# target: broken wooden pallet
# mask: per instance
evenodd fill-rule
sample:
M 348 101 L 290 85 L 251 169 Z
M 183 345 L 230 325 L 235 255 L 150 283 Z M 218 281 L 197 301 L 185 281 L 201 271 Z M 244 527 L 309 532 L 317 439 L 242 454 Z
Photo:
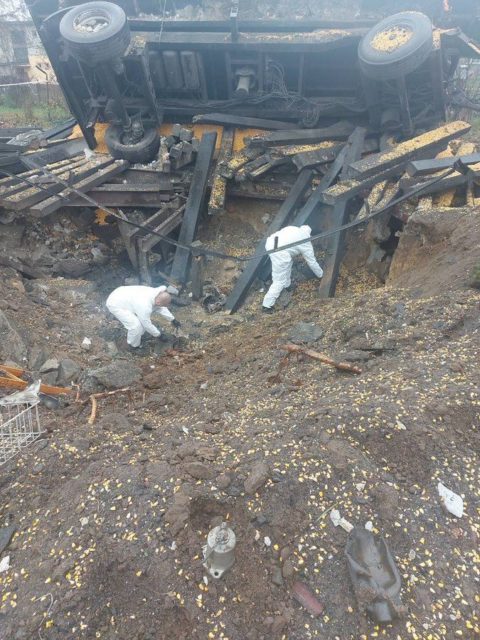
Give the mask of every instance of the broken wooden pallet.
M 61 192 L 65 189 L 64 183 L 67 182 L 73 186 L 87 177 L 101 170 L 114 162 L 113 158 L 107 157 L 93 158 L 68 165 L 59 173 L 51 181 L 47 186 L 27 186 L 27 188 L 20 191 L 16 191 L 10 196 L 8 192 L 4 195 L 0 197 L 0 204 L 5 208 L 10 210 L 21 211 L 33 206 L 33 205 Z M 46 175 L 47 180 L 51 177 Z
M 102 169 L 78 182 L 73 185 L 75 192 L 75 197 L 78 197 L 78 192 L 85 193 L 102 184 L 110 178 L 121 173 L 127 169 L 130 164 L 124 160 L 116 160 Z M 70 197 L 72 193 L 68 188 L 60 192 L 59 194 L 46 199 L 30 207 L 30 213 L 38 217 L 42 217 L 48 215 L 63 206 L 68 206 Z M 84 201 L 87 207 L 88 202 Z

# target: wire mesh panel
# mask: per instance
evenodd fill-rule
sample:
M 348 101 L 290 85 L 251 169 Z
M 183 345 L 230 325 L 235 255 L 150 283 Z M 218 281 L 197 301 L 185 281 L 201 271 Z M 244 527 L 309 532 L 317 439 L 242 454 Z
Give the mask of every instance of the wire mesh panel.
M 0 407 L 0 464 L 5 463 L 19 452 L 22 448 L 27 446 L 36 440 L 43 432 L 41 428 L 38 410 L 38 402 L 36 403 L 25 403 L 3 406 Z

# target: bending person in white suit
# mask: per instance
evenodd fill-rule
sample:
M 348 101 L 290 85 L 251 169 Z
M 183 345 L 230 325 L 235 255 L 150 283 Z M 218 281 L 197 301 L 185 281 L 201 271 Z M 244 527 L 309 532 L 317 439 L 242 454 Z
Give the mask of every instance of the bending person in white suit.
M 161 331 L 150 321 L 153 310 L 157 308 L 158 313 L 171 322 L 174 327 L 178 328 L 180 324 L 169 310 L 168 307 L 171 302 L 171 297 L 164 286 L 156 288 L 144 286 L 122 286 L 114 290 L 109 296 L 106 302 L 107 309 L 120 321 L 127 331 L 127 341 L 130 346 L 135 348 L 140 346 L 142 337 L 145 332 L 155 337 L 160 337 Z

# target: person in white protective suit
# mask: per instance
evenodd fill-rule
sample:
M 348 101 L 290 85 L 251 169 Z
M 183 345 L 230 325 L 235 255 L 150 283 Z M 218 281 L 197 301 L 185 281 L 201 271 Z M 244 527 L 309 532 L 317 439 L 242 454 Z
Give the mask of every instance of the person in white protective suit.
M 323 271 L 316 259 L 311 241 L 309 241 L 298 245 L 269 255 L 272 267 L 272 283 L 263 300 L 263 311 L 268 312 L 272 311 L 275 304 L 283 289 L 291 287 L 291 275 L 294 257 L 300 255 L 304 258 L 308 265 L 315 275 L 320 279 L 323 275 Z M 311 228 L 307 224 L 300 227 L 292 226 L 285 227 L 268 237 L 265 246 L 267 251 L 275 249 L 276 237 L 278 241 L 277 247 L 284 246 L 301 240 L 305 240 L 311 237 Z
M 159 337 L 162 333 L 151 321 L 151 316 L 154 308 L 176 328 L 181 326 L 167 307 L 171 302 L 171 297 L 164 285 L 156 288 L 145 286 L 121 286 L 114 290 L 109 296 L 106 302 L 107 309 L 121 322 L 127 331 L 127 341 L 130 346 L 135 348 L 140 346 L 142 337 L 145 332 L 155 337 Z

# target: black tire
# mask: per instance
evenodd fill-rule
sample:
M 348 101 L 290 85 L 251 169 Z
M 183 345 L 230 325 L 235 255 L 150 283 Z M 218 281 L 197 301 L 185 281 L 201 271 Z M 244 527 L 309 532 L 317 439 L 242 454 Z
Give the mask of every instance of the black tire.
M 122 142 L 123 128 L 117 125 L 110 125 L 105 134 L 105 141 L 111 155 L 117 159 L 124 159 L 132 163 L 146 163 L 152 161 L 158 153 L 160 143 L 160 139 L 157 130 L 153 128 L 145 129 L 143 138 L 138 143 L 132 144 L 125 144 Z
M 416 12 L 404 12 L 388 17 L 381 21 L 366 34 L 359 45 L 358 54 L 361 69 L 366 76 L 376 80 L 389 80 L 398 78 L 415 70 L 428 58 L 433 46 L 432 23 L 426 15 Z M 395 33 L 399 39 L 399 45 L 387 51 L 389 31 L 392 35 L 392 47 L 394 47 Z M 402 36 L 408 38 L 402 43 Z
M 67 44 L 70 55 L 78 58 L 91 66 L 123 56 L 130 42 L 130 32 L 127 17 L 123 9 L 117 5 L 110 2 L 98 1 L 82 4 L 72 8 L 62 18 L 59 26 L 60 34 Z M 98 25 L 102 25 L 98 31 L 89 31 L 95 21 Z

